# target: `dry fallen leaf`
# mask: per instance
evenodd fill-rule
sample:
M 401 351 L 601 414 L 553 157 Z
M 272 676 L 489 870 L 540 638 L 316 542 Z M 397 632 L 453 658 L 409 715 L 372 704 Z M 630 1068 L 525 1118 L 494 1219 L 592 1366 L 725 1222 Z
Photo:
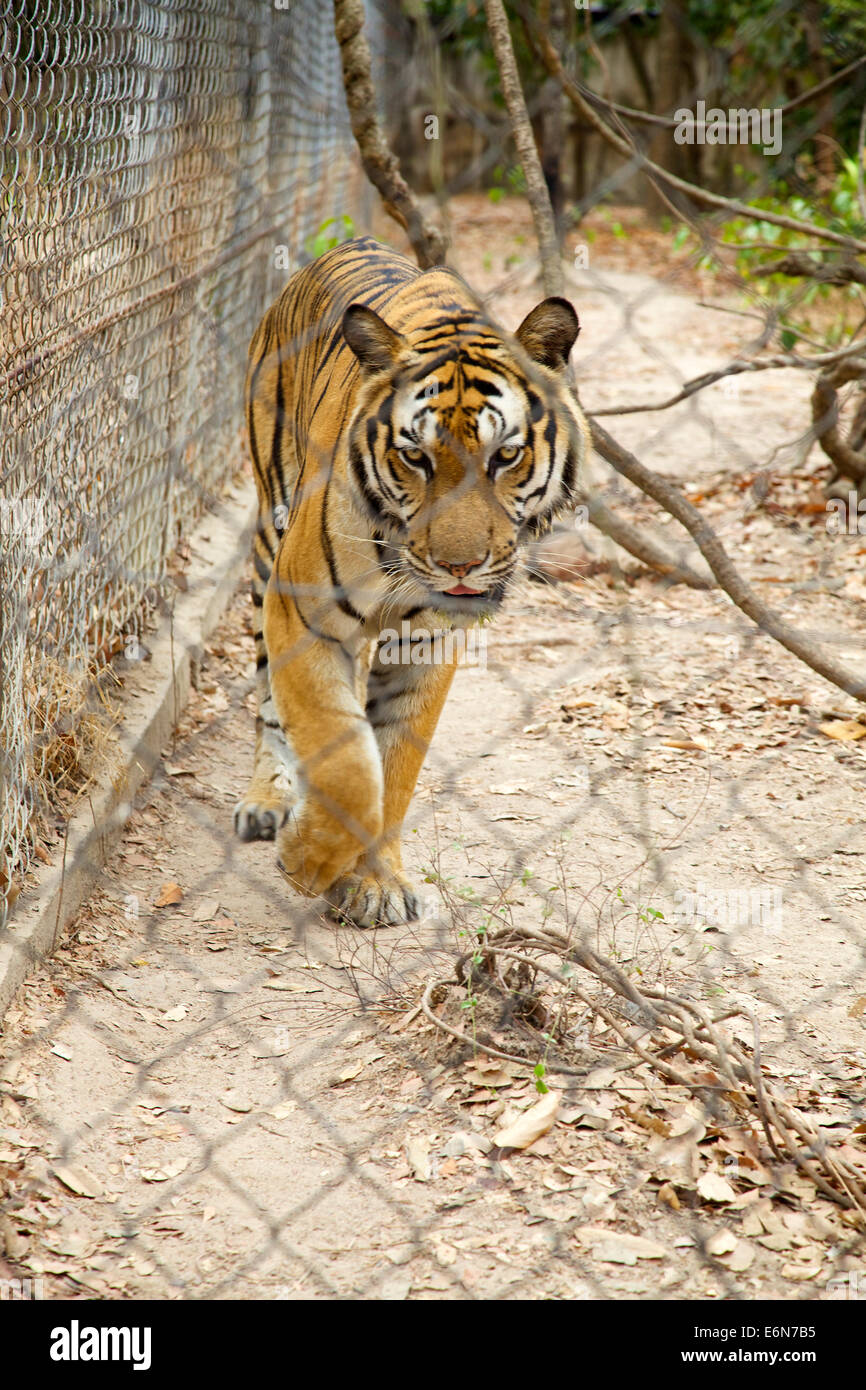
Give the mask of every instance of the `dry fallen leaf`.
M 176 1177 L 185 1170 L 188 1165 L 188 1159 L 180 1159 L 157 1168 L 141 1169 L 140 1174 L 143 1181 L 152 1183 L 168 1181 Z
M 235 1089 L 230 1089 L 220 1096 L 221 1103 L 227 1108 L 237 1113 L 243 1114 L 250 1113 L 253 1108 L 252 1104 L 242 1093 Z
M 493 1141 L 496 1146 L 503 1148 L 525 1149 L 546 1133 L 554 1124 L 559 1107 L 561 1096 L 559 1092 L 551 1090 L 515 1120 L 494 1134 Z
M 718 1173 L 708 1169 L 697 1181 L 697 1191 L 705 1201 L 722 1203 L 733 1201 L 736 1196 L 736 1192 L 728 1181 Z
M 406 1148 L 407 1161 L 413 1177 L 419 1182 L 427 1182 L 431 1174 L 431 1167 L 428 1142 L 425 1138 L 418 1137 L 408 1140 Z
M 278 1120 L 286 1118 L 297 1109 L 297 1103 L 295 1100 L 285 1100 L 278 1103 L 266 1112 L 269 1115 Z
M 755 1247 L 747 1240 L 739 1239 L 732 1251 L 719 1257 L 724 1265 L 733 1272 L 739 1273 L 744 1272 L 751 1266 L 755 1257 Z
M 815 1278 L 821 1271 L 823 1265 L 819 1262 L 809 1264 L 801 1264 L 787 1263 L 782 1266 L 781 1271 L 782 1277 L 794 1281 L 808 1281 Z
M 177 904 L 181 902 L 183 898 L 183 891 L 178 883 L 171 881 L 167 881 L 162 887 L 157 897 L 154 901 L 155 907 L 163 907 Z
M 481 1087 L 488 1086 L 494 1088 L 510 1085 L 513 1080 L 512 1072 L 503 1069 L 499 1070 L 486 1069 L 482 1071 L 476 1067 L 464 1073 L 464 1080 L 469 1084 L 475 1087 Z
M 734 1251 L 738 1243 L 737 1238 L 730 1230 L 724 1228 L 710 1236 L 706 1243 L 707 1252 L 714 1256 L 728 1255 Z
M 590 1248 L 594 1257 L 606 1262 L 632 1266 L 642 1259 L 664 1259 L 668 1252 L 663 1246 L 654 1241 L 626 1233 L 617 1232 L 604 1227 L 585 1226 L 575 1229 L 575 1235 L 582 1244 Z
M 92 1198 L 97 1198 L 104 1195 L 104 1188 L 98 1179 L 85 1168 L 81 1166 L 59 1165 L 52 1169 L 53 1173 L 65 1187 L 77 1195 Z
M 593 1070 L 582 1080 L 582 1087 L 586 1090 L 601 1090 L 609 1088 L 615 1081 L 618 1074 L 614 1067 L 601 1067 Z
M 866 726 L 857 720 L 851 719 L 847 720 L 837 720 L 819 725 L 820 732 L 833 739 L 844 741 L 856 741 L 866 736 Z
M 674 1210 L 680 1210 L 682 1205 L 673 1186 L 669 1183 L 665 1181 L 658 1189 L 657 1197 L 659 1201 L 669 1206 Z
M 343 1069 L 332 1078 L 330 1085 L 335 1086 L 343 1084 L 353 1080 L 359 1076 L 365 1065 L 365 1061 L 362 1060 Z

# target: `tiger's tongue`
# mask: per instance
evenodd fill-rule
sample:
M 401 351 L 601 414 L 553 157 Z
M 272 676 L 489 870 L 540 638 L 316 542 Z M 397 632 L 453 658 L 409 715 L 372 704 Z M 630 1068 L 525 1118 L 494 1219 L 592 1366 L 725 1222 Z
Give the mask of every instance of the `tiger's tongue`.
M 469 595 L 478 596 L 485 591 L 472 588 L 462 584 L 458 585 L 446 591 L 447 594 L 453 596 Z

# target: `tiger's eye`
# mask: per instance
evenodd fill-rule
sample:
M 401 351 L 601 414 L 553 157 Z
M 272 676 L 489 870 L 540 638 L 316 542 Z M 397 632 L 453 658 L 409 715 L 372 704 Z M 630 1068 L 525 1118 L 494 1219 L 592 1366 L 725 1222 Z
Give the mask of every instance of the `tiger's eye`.
M 517 462 L 523 456 L 524 446 L 516 444 L 502 444 L 492 456 L 491 463 L 495 473 L 496 467 L 505 468 Z

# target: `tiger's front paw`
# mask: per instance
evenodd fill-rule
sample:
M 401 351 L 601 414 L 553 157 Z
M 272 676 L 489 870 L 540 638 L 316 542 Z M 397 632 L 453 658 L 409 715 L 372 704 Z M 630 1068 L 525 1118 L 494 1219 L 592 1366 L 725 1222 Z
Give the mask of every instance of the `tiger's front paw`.
M 324 831 L 317 833 L 308 823 L 300 824 L 293 821 L 278 834 L 278 852 L 277 861 L 279 870 L 295 890 L 308 897 L 324 895 L 359 859 L 359 846 L 357 841 Z
M 277 833 L 284 824 L 289 814 L 290 806 L 288 801 L 278 796 L 270 795 L 254 795 L 251 789 L 247 796 L 237 803 L 234 813 L 234 831 L 243 842 L 258 840 L 270 841 L 275 839 Z
M 423 902 L 410 881 L 400 873 L 391 873 L 382 878 L 371 875 L 352 872 L 341 877 L 326 895 L 333 914 L 346 919 L 362 928 L 396 925 L 419 919 L 423 911 Z

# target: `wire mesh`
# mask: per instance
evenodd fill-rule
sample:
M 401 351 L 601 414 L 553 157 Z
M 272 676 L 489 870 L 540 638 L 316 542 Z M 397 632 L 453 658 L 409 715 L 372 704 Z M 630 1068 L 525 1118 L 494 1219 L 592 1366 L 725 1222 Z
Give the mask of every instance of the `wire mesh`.
M 773 772 L 811 796 L 803 710 L 784 695 L 761 729 L 750 726 L 748 704 L 762 708 L 767 642 L 715 599 L 661 586 L 633 593 L 625 582 L 560 592 L 522 586 L 492 632 L 493 669 L 450 697 L 412 813 L 425 848 L 412 858 L 441 896 L 423 922 L 374 935 L 331 924 L 276 876 L 272 847 L 241 846 L 229 836 L 230 808 L 247 781 L 251 715 L 248 635 L 236 606 L 214 643 L 186 718 L 97 894 L 11 1024 L 11 1065 L 0 1077 L 6 1145 L 44 1149 L 51 1166 L 9 1162 L 13 1233 L 34 1240 L 26 1265 L 35 1279 L 98 1296 L 324 1297 L 644 1297 L 640 1261 L 659 1271 L 652 1291 L 674 1297 L 743 1296 L 752 1266 L 777 1256 L 790 1289 L 862 1299 L 862 1244 L 851 1209 L 833 1207 L 807 1171 L 775 1154 L 761 1125 L 774 1098 L 707 1051 L 717 1025 L 785 1091 L 822 1131 L 799 1155 L 813 1170 L 831 1149 L 862 1168 L 862 887 L 814 877 L 804 845 L 778 830 Z M 85 670 L 133 625 L 180 531 L 219 489 L 237 454 L 238 383 L 248 336 L 318 222 L 351 206 L 349 148 L 326 7 L 297 5 L 239 20 L 230 7 L 123 11 L 80 10 L 97 76 L 130 91 L 130 126 L 112 124 L 102 146 L 125 197 L 95 192 L 57 132 L 80 119 L 87 75 L 37 83 L 35 162 L 19 225 L 18 309 L 8 314 L 23 343 L 6 377 L 11 416 L 3 603 L 13 826 L 23 835 L 40 732 L 21 723 L 28 681 L 59 701 L 57 667 Z M 681 380 L 680 348 L 650 331 L 664 291 L 658 280 L 619 281 L 575 256 L 580 313 L 603 330 L 580 341 L 581 370 L 602 407 L 625 396 L 622 379 L 651 365 L 661 379 Z M 675 1000 L 678 987 L 700 999 L 711 1023 L 653 1037 L 644 1005 L 588 982 L 576 993 L 549 927 L 613 955 L 643 998 Z M 740 424 L 718 427 L 706 397 L 644 429 L 643 450 L 674 451 L 681 428 L 714 450 L 730 470 L 760 469 L 756 442 Z M 538 1098 L 531 1063 L 564 1092 L 551 1150 L 513 1157 L 491 1137 Z M 822 856 L 851 854 L 860 824 L 828 818 L 862 793 L 863 757 L 843 748 L 834 764 L 835 800 L 822 803 Z M 833 925 L 833 965 L 805 991 L 801 960 L 781 990 L 777 963 L 817 916 Z M 60 35 L 16 9 L 17 52 L 51 52 Z M 59 290 L 22 293 L 54 264 L 54 244 L 66 247 Z M 679 1224 L 667 1249 L 644 1237 L 660 1209 Z M 839 1057 L 811 1024 L 835 1007 Z M 41 166 L 62 142 L 51 197 L 41 192 Z M 798 532 L 786 553 L 804 567 L 815 536 Z M 467 970 L 469 954 L 490 965 L 489 998 Z M 449 1050 L 420 1014 L 418 1001 L 454 1032 Z M 492 310 L 516 277 L 508 275 L 487 293 Z M 660 1081 L 635 1047 L 670 1069 Z M 516 1069 L 495 1054 L 525 1047 Z M 514 974 L 506 953 L 530 942 Z M 289 265 L 272 265 L 273 247 L 289 248 Z M 703 725 L 723 730 L 714 753 Z M 45 115 L 67 96 L 68 118 Z

